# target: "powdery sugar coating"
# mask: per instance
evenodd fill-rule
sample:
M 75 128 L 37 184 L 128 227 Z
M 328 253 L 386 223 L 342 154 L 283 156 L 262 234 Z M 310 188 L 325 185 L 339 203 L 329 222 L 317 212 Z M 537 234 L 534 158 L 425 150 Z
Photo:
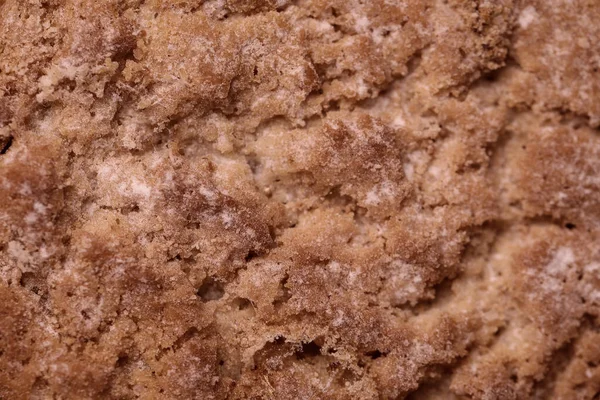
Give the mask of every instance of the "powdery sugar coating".
M 197 0 L 164 2 L 156 0 L 0 0 L 0 363 L 0 398 L 5 399 L 564 399 L 595 399 L 600 393 L 600 5 L 594 0 L 511 0 L 489 1 L 427 0 Z

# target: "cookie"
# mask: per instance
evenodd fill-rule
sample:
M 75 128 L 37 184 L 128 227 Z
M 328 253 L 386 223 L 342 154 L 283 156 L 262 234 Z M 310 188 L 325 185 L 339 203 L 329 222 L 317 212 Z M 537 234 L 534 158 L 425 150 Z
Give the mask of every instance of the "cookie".
M 600 395 L 600 5 L 592 0 L 461 1 L 453 0 L 187 0 L 168 2 L 156 0 L 0 0 L 0 399 L 594 399 Z

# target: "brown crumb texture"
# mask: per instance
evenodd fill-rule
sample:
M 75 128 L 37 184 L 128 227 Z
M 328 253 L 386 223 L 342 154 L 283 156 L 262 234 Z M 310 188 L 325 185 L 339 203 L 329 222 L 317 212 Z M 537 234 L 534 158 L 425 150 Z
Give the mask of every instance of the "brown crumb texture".
M 0 399 L 317 399 L 592 400 L 600 398 L 600 4 L 594 0 L 181 0 L 0 0 Z

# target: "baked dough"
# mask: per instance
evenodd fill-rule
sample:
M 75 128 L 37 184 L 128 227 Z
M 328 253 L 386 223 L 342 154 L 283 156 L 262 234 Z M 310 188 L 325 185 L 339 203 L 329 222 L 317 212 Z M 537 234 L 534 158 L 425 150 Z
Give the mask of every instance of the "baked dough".
M 600 392 L 600 6 L 599 0 L 0 0 L 0 399 L 597 399 Z

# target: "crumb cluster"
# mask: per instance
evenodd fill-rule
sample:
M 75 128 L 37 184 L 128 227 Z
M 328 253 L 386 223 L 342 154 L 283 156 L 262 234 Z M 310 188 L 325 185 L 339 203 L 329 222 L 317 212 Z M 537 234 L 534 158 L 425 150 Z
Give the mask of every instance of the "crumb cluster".
M 598 399 L 600 389 L 600 2 L 591 0 L 0 0 L 0 399 L 482 399 Z

